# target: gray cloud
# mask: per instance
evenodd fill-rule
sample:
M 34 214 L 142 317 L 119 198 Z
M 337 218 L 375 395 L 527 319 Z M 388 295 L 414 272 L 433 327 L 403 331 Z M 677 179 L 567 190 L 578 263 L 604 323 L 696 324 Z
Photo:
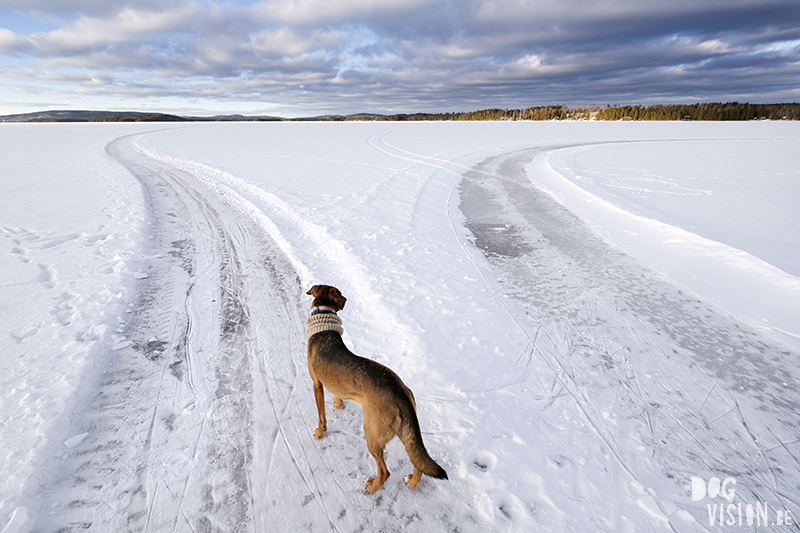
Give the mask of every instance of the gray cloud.
M 322 112 L 449 110 L 494 106 L 511 107 L 545 104 L 632 103 L 738 99 L 753 101 L 798 100 L 800 59 L 800 4 L 795 0 L 501 0 L 266 0 L 250 5 L 232 2 L 147 0 L 114 2 L 86 0 L 5 0 L 2 5 L 20 12 L 46 13 L 62 23 L 58 29 L 25 35 L 11 28 L 0 29 L 0 78 L 17 91 L 103 96 L 133 103 L 156 97 L 213 101 L 266 102 L 289 109 L 307 109 Z

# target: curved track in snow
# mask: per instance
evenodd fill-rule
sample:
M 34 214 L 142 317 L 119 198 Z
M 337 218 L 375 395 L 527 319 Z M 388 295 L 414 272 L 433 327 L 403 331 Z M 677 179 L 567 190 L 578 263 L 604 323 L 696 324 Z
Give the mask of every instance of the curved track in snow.
M 549 370 L 555 387 L 570 397 L 623 468 L 642 486 L 658 486 L 655 480 L 659 475 L 675 481 L 675 486 L 659 485 L 659 492 L 667 501 L 680 502 L 685 482 L 693 476 L 704 478 L 733 476 L 737 481 L 739 498 L 745 502 L 769 502 L 773 509 L 799 508 L 800 462 L 788 446 L 797 443 L 797 414 L 800 404 L 790 385 L 800 377 L 797 354 L 758 331 L 670 283 L 648 267 L 597 236 L 573 214 L 535 184 L 535 176 L 526 175 L 525 165 L 542 153 L 553 149 L 532 149 L 490 157 L 466 174 L 460 185 L 462 209 L 475 244 L 491 264 L 502 294 L 509 297 L 507 312 L 533 346 L 530 357 L 539 359 Z M 707 524 L 705 501 L 697 506 L 697 522 Z M 666 516 L 671 506 L 657 504 Z

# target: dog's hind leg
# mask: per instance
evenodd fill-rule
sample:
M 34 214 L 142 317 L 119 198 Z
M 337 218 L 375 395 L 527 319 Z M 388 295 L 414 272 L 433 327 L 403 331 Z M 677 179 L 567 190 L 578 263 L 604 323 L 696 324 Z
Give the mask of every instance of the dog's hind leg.
M 333 407 L 336 409 L 343 409 L 344 407 L 344 403 L 342 399 L 338 397 L 336 397 L 333 403 Z
M 384 460 L 384 446 L 380 447 L 372 445 L 368 441 L 368 447 L 371 454 L 375 460 L 378 468 L 378 475 L 374 478 L 370 478 L 365 481 L 365 488 L 370 492 L 376 492 L 386 481 L 390 475 L 390 474 Z
M 322 383 L 319 381 L 315 381 L 314 386 L 314 392 L 316 404 L 318 412 L 319 422 L 318 428 L 315 429 L 314 436 L 318 439 L 322 438 L 327 430 L 327 426 L 324 401 L 324 391 Z
M 371 478 L 365 481 L 365 488 L 370 492 L 375 492 L 384 484 L 390 475 L 384 459 L 384 450 L 386 445 L 395 435 L 391 427 L 386 427 L 386 425 L 381 425 L 382 419 L 381 413 L 372 413 L 368 410 L 364 410 L 364 429 L 368 447 L 370 453 L 376 462 L 378 472 L 376 478 Z M 399 417 L 396 422 L 399 423 Z

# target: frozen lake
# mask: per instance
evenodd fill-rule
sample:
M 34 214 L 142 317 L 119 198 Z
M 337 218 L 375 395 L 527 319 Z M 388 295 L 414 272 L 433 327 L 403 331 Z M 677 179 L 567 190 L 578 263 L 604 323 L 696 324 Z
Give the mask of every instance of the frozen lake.
M 747 523 L 748 504 L 776 531 L 795 530 L 800 510 L 799 359 L 800 329 L 800 125 L 789 122 L 715 123 L 507 123 L 431 123 L 5 124 L 1 126 L 0 219 L 3 280 L 0 284 L 0 456 L 6 458 L 0 485 L 0 524 L 5 532 L 142 529 L 151 531 L 420 530 L 704 531 Z M 376 495 L 366 493 L 361 482 L 374 474 L 356 404 L 329 414 L 329 436 L 315 441 L 316 410 L 306 364 L 304 323 L 311 302 L 305 292 L 313 282 L 336 285 L 348 299 L 344 340 L 353 351 L 394 368 L 414 392 L 426 447 L 451 480 L 424 479 L 413 491 L 401 481 L 412 465 L 398 440 L 386 449 L 391 479 Z M 735 496 L 691 498 L 693 480 L 735 479 Z

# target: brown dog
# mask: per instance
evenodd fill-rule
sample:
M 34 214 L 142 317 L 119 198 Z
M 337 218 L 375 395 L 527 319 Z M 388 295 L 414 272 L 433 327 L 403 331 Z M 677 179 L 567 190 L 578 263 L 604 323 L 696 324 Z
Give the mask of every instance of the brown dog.
M 351 400 L 363 406 L 364 429 L 369 451 L 377 463 L 378 475 L 364 482 L 367 491 L 376 492 L 390 476 L 383 457 L 385 445 L 397 435 L 404 445 L 414 467 L 414 473 L 404 478 L 410 488 L 416 487 L 423 473 L 435 478 L 447 479 L 447 474 L 429 455 L 424 446 L 417 417 L 414 397 L 412 393 L 392 370 L 371 360 L 352 354 L 343 343 L 341 321 L 335 313 L 344 308 L 346 299 L 337 288 L 324 285 L 315 285 L 306 293 L 314 297 L 311 317 L 307 320 L 308 356 L 309 372 L 313 381 L 315 398 L 319 417 L 319 425 L 314 434 L 317 439 L 322 438 L 327 429 L 323 386 L 335 395 L 334 408 L 343 408 L 343 400 Z

